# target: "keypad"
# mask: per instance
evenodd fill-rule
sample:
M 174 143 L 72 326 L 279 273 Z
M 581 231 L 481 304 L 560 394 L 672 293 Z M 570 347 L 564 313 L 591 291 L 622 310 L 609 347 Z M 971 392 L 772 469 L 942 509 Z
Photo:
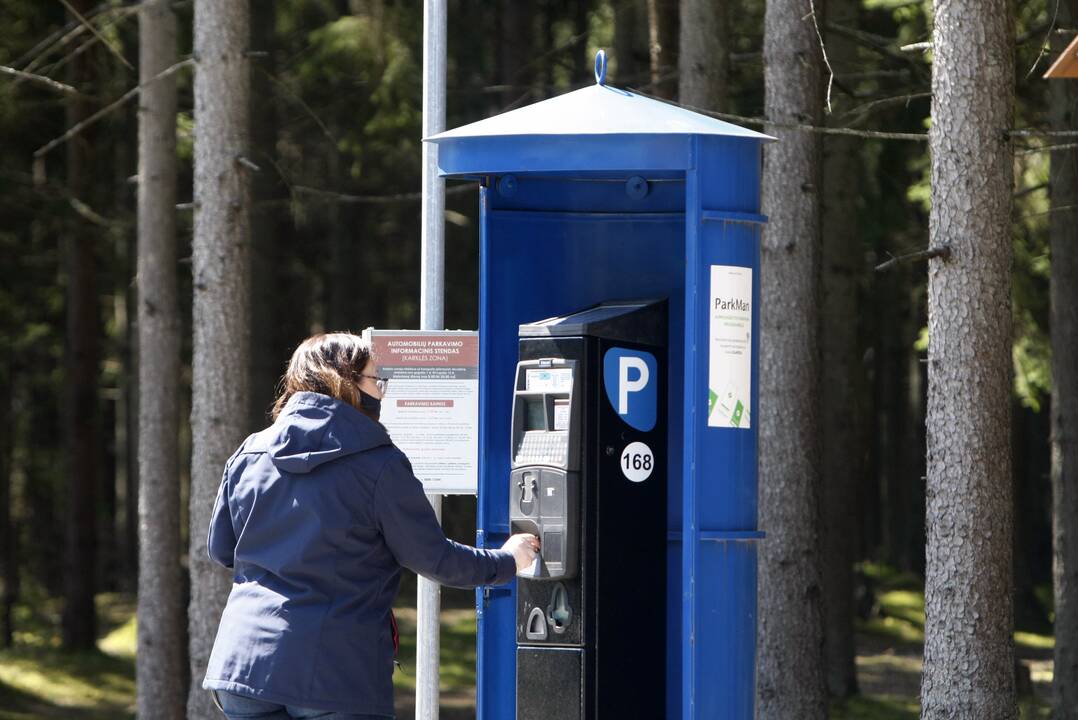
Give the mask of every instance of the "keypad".
M 567 444 L 567 432 L 541 432 L 530 431 L 525 433 L 522 440 L 518 447 L 515 460 L 515 464 L 538 463 L 560 465 L 564 465 L 566 460 Z

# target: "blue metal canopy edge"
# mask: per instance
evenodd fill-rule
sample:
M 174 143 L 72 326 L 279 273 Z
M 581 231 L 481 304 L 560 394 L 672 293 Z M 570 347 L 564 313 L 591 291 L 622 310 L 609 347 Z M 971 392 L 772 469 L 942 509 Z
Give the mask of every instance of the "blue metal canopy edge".
M 772 137 L 635 93 L 601 84 L 596 84 L 423 139 L 437 145 L 439 174 L 445 176 L 468 176 L 514 172 L 580 173 L 589 171 L 684 170 L 691 168 L 690 138 L 695 135 L 718 136 L 753 142 L 772 141 Z

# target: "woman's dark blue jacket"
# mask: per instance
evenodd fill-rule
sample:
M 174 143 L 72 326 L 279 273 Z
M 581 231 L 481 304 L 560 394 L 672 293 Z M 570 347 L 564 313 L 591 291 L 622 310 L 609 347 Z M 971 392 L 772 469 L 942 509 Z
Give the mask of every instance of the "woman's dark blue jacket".
M 405 456 L 391 441 L 384 428 L 348 404 L 318 393 L 302 392 L 292 396 L 273 426 L 249 437 L 227 463 L 210 524 L 207 550 L 213 560 L 234 570 L 234 583 L 225 607 L 203 685 L 272 702 L 349 713 L 393 716 L 391 604 L 397 593 L 402 565 L 441 584 L 465 587 L 509 582 L 516 572 L 512 554 L 499 550 L 479 550 L 447 540 Z

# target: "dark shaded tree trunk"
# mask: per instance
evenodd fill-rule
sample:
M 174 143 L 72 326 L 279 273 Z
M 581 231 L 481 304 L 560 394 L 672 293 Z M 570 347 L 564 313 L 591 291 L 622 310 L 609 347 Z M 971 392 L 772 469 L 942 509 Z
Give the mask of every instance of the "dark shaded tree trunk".
M 728 14 L 726 1 L 704 0 L 681 0 L 679 28 L 679 62 L 678 95 L 679 101 L 684 105 L 715 111 L 725 111 L 727 103 L 730 45 Z
M 287 335 L 295 326 L 284 319 L 295 314 L 297 285 L 288 282 L 286 274 L 292 238 L 280 226 L 287 195 L 282 192 L 279 174 L 271 170 L 278 159 L 277 145 L 279 126 L 278 90 L 270 78 L 277 75 L 277 47 L 274 35 L 277 3 L 270 0 L 257 0 L 252 6 L 251 25 L 252 49 L 268 54 L 252 60 L 251 81 L 251 144 L 254 162 L 264 169 L 252 177 L 252 206 L 259 209 L 251 215 L 251 359 L 250 424 L 252 428 L 260 428 L 269 423 L 268 412 L 275 397 L 275 390 L 289 356 L 289 344 L 296 345 L 304 338 Z M 331 266 L 331 283 L 338 283 L 338 273 L 354 278 L 354 268 L 347 263 Z M 332 172 L 329 176 L 332 183 L 338 182 L 338 175 Z M 330 323 L 330 329 L 345 327 Z M 346 222 L 344 233 L 353 227 Z
M 93 649 L 96 641 L 96 622 L 94 601 L 97 560 L 97 489 L 100 461 L 98 385 L 99 381 L 99 318 L 96 250 L 96 232 L 84 219 L 72 217 L 67 240 L 68 272 L 67 315 L 67 371 L 65 420 L 68 455 L 66 504 L 66 560 L 62 625 L 64 647 L 70 650 Z M 67 186 L 73 198 L 87 202 L 94 182 L 93 136 L 84 132 L 67 142 Z M 88 94 L 92 93 L 93 54 L 87 51 L 71 61 L 70 84 Z M 67 124 L 70 128 L 90 115 L 92 109 L 87 97 L 77 96 L 68 101 Z M 88 0 L 74 0 L 73 7 L 84 14 L 93 6 Z
M 676 99 L 679 85 L 678 78 L 679 0 L 647 0 L 649 42 L 650 93 L 668 99 Z
M 930 718 L 1008 719 L 1016 717 L 1013 632 L 1011 424 L 1011 270 L 1013 262 L 1011 223 L 1013 148 L 1005 138 L 1014 116 L 1014 21 L 1012 0 L 955 0 L 936 4 L 933 35 L 932 176 L 931 247 L 948 246 L 951 256 L 929 260 L 929 351 L 927 428 L 926 615 L 921 717 Z
M 758 661 L 757 680 L 758 716 L 773 720 L 826 718 L 827 698 L 824 668 L 819 552 L 818 296 L 820 151 L 818 135 L 768 126 L 767 132 L 780 140 L 765 147 L 762 207 L 770 219 L 764 233 L 761 257 L 761 317 L 759 501 L 760 526 L 769 536 L 760 548 Z M 765 79 L 765 114 L 770 121 L 818 124 L 822 114 L 821 59 L 814 27 L 800 0 L 768 0 L 766 9 L 764 47 Z
M 614 5 L 614 58 L 616 75 L 612 74 L 613 83 L 621 87 L 633 87 L 647 84 L 650 80 L 649 26 L 646 0 L 624 0 Z
M 858 285 L 864 264 L 857 219 L 857 204 L 861 162 L 859 139 L 830 135 L 823 140 L 823 188 L 821 215 L 820 397 L 821 433 L 821 558 L 824 619 L 824 647 L 828 690 L 832 696 L 844 698 L 858 693 L 855 662 L 853 564 L 860 509 L 857 502 L 857 487 L 864 477 L 864 424 L 863 399 L 866 386 L 857 337 L 859 306 Z M 845 37 L 830 33 L 827 40 L 832 64 L 839 69 L 854 66 L 857 48 Z M 859 3 L 852 0 L 831 0 L 827 11 L 841 24 L 856 28 Z
M 18 569 L 12 508 L 12 495 L 13 459 L 15 440 L 14 388 L 15 378 L 13 358 L 9 355 L 3 359 L 4 366 L 0 373 L 0 581 L 2 585 L 0 592 L 0 646 L 7 648 L 12 646 L 14 629 L 13 622 L 13 607 L 17 597 Z
M 500 54 L 500 81 L 504 88 L 502 92 L 502 104 L 504 109 L 509 109 L 527 105 L 534 101 L 534 82 L 536 75 L 535 54 L 533 50 L 533 42 L 535 19 L 534 2 L 510 2 L 498 5 L 501 13 Z
M 193 276 L 192 444 L 189 551 L 190 582 L 189 631 L 190 686 L 186 714 L 192 720 L 214 717 L 217 711 L 201 685 L 223 607 L 231 586 L 231 574 L 208 559 L 206 546 L 209 518 L 227 460 L 249 431 L 249 186 L 248 170 L 240 159 L 249 159 L 249 5 L 246 0 L 224 3 L 213 0 L 195 0 L 195 146 Z
M 139 372 L 139 524 L 140 528 L 138 594 L 137 702 L 139 716 L 176 720 L 183 718 L 185 697 L 183 657 L 184 627 L 180 557 L 179 393 L 176 381 L 180 374 L 180 321 L 177 286 L 176 219 L 177 171 L 176 148 L 177 84 L 174 76 L 154 81 L 142 90 L 139 102 L 138 245 L 137 257 Z M 139 9 L 140 83 L 145 85 L 177 61 L 177 22 L 168 0 L 148 0 Z
M 1078 213 L 1078 151 L 1072 149 L 1052 152 L 1050 177 L 1052 213 L 1050 217 L 1051 268 L 1050 272 L 1052 369 L 1051 434 L 1051 478 L 1053 505 L 1053 578 L 1055 605 L 1055 636 L 1053 694 L 1053 711 L 1057 720 L 1078 720 L 1078 372 L 1074 366 L 1078 353 Z M 1073 130 L 1078 119 L 1078 86 L 1074 79 L 1050 80 L 1051 121 L 1053 130 Z M 1061 0 L 1058 6 L 1060 27 L 1073 27 L 1078 20 L 1078 0 Z M 1055 35 L 1052 40 L 1060 50 L 1070 41 L 1070 37 Z

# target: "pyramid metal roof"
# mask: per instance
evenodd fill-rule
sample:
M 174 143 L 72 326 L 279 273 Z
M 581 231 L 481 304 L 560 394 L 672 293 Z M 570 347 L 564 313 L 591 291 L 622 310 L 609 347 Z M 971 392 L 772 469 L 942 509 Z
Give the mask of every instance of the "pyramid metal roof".
M 769 136 L 661 101 L 610 86 L 596 84 L 521 108 L 437 134 L 424 140 L 437 143 L 456 138 L 505 136 L 552 135 L 651 135 L 657 134 L 716 135 L 770 141 Z
M 596 56 L 596 84 L 423 139 L 437 145 L 439 173 L 445 176 L 473 176 L 496 173 L 546 172 L 580 174 L 592 172 L 651 171 L 682 172 L 694 163 L 693 138 L 712 138 L 709 142 L 756 143 L 774 140 L 770 136 L 679 107 L 679 106 L 605 84 L 606 60 L 602 50 Z

